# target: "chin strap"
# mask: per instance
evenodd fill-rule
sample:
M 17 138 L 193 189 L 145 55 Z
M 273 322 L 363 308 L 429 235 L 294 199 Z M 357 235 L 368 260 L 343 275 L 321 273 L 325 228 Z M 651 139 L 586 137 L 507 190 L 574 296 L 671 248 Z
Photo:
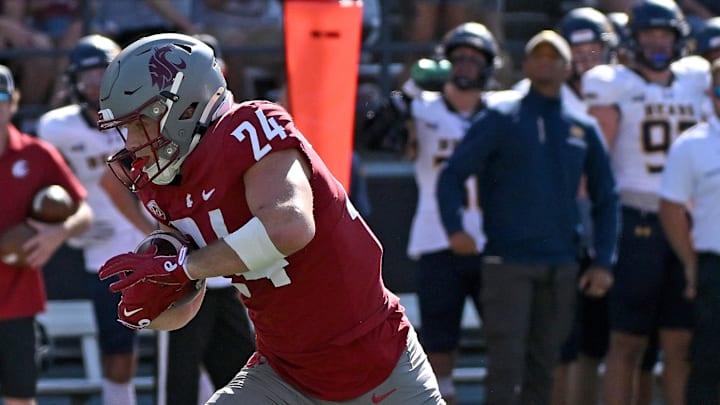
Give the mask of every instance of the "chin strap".
M 188 155 L 197 147 L 202 134 L 196 133 L 193 137 L 189 146 L 188 153 L 178 158 L 171 163 L 168 164 L 158 175 L 153 178 L 152 182 L 159 185 L 166 185 L 172 182 L 176 176 Z M 160 163 L 167 162 L 167 159 L 159 158 L 157 165 L 150 166 L 158 171 L 157 167 L 161 167 Z

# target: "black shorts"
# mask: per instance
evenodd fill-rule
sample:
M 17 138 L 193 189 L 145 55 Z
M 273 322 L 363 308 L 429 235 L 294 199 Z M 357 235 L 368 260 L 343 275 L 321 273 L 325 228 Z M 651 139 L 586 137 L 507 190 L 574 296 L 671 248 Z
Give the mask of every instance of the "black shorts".
M 691 302 L 685 299 L 683 295 L 685 284 L 683 268 L 665 237 L 657 214 L 644 212 L 623 206 L 622 213 L 623 223 L 619 246 L 618 261 L 614 269 L 615 280 L 609 294 L 610 320 L 611 330 L 647 336 L 656 329 L 673 328 L 690 329 L 693 325 L 693 314 Z
M 607 296 L 599 298 L 589 297 L 580 290 L 576 302 L 576 311 L 571 331 L 561 349 L 561 363 L 567 363 L 575 361 L 580 353 L 592 358 L 600 359 L 604 357 L 607 352 L 609 344 L 609 328 L 608 301 Z M 591 266 L 591 260 L 588 255 L 583 255 L 580 261 L 580 276 Z
M 35 356 L 36 352 L 36 341 L 34 317 L 20 318 L 0 321 L 0 368 L 0 392 L 3 397 L 22 398 L 34 398 L 36 394 L 36 382 L 38 378 L 38 369 Z
M 418 299 L 421 318 L 420 341 L 427 352 L 443 352 L 455 350 L 459 345 L 462 315 L 465 303 L 466 297 L 471 297 L 480 315 L 482 315 L 481 307 L 479 302 L 481 285 L 481 276 L 482 260 L 481 256 L 461 256 L 452 254 L 448 249 L 440 252 L 422 255 L 418 261 L 417 286 Z
M 567 363 L 576 360 L 580 353 L 592 358 L 600 359 L 604 357 L 608 349 L 609 339 L 608 306 L 606 297 L 598 298 L 587 297 L 584 293 L 580 293 L 577 298 L 576 313 L 571 332 L 561 348 L 561 363 Z
M 659 354 L 660 350 L 659 345 L 659 338 L 658 331 L 655 331 L 649 335 L 647 346 L 642 358 L 640 368 L 644 372 L 651 372 L 654 368 L 659 359 Z

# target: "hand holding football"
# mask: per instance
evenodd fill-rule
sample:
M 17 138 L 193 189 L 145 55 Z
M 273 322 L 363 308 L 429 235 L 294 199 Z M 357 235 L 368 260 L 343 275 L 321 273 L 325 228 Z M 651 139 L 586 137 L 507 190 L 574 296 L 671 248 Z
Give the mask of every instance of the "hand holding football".
M 170 232 L 155 231 L 137 245 L 133 252 L 116 256 L 107 261 L 100 269 L 99 277 L 103 279 L 116 275 L 121 278 L 110 286 L 111 291 L 121 291 L 122 295 L 118 310 L 118 321 L 132 329 L 139 329 L 147 326 L 171 306 L 178 306 L 193 300 L 205 286 L 203 280 L 189 280 L 182 266 L 189 243 L 180 236 Z M 181 271 L 182 276 L 174 274 Z
M 189 251 L 194 249 L 193 244 L 183 237 L 175 233 L 161 230 L 158 230 L 153 232 L 140 242 L 133 252 L 138 253 L 144 253 L 150 251 L 153 247 L 157 248 L 156 255 L 163 256 L 173 256 L 177 255 L 183 246 L 187 247 Z M 197 295 L 199 291 L 199 283 L 192 282 L 176 293 L 180 298 L 172 303 L 177 306 L 193 300 Z
M 36 234 L 36 230 L 24 221 L 9 228 L 0 235 L 0 260 L 6 264 L 21 268 L 29 267 L 26 261 L 27 256 L 23 249 L 23 245 Z
M 38 221 L 48 223 L 61 223 L 76 211 L 77 205 L 67 191 L 59 185 L 50 185 L 37 191 L 28 210 L 28 216 Z M 21 222 L 5 230 L 0 236 L 0 260 L 5 263 L 20 268 L 28 267 L 26 260 L 27 254 L 22 247 L 29 239 L 36 235 L 37 231 L 26 222 Z

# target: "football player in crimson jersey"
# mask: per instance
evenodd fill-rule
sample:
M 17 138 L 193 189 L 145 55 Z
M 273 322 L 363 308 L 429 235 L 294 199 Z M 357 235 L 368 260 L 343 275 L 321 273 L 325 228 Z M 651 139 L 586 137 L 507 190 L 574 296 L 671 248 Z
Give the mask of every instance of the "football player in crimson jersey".
M 164 228 L 177 229 L 201 248 L 187 254 L 183 248 L 177 256 L 126 253 L 109 259 L 99 273 L 103 279 L 122 272 L 123 277 L 111 286 L 112 291 L 147 295 L 148 308 L 168 308 L 162 312 L 146 310 L 146 306 L 125 307 L 118 316 L 130 326 L 177 329 L 194 317 L 204 293 L 189 303 L 169 308 L 172 303 L 157 303 L 148 284 L 175 285 L 216 276 L 229 276 L 244 299 L 256 331 L 257 352 L 228 386 L 217 391 L 208 404 L 255 404 L 382 403 L 443 404 L 433 372 L 397 297 L 384 287 L 381 276 L 382 247 L 348 199 L 346 193 L 281 106 L 261 100 L 234 104 L 210 47 L 195 39 L 181 34 L 161 34 L 140 39 L 124 49 L 109 66 L 102 81 L 100 97 L 101 129 L 118 128 L 126 146 L 109 161 L 118 178 L 136 193 Z M 132 291 L 139 286 L 148 293 Z
M 689 28 L 677 4 L 670 0 L 643 0 L 633 5 L 628 22 L 629 33 L 628 44 L 634 55 L 631 65 L 599 66 L 584 73 L 582 87 L 589 112 L 597 118 L 611 149 L 611 159 L 621 198 L 623 223 L 617 263 L 614 270 L 615 283 L 609 294 L 611 338 L 606 364 L 605 382 L 606 402 L 614 404 L 630 404 L 632 376 L 647 345 L 648 335 L 658 329 L 663 352 L 665 400 L 670 404 L 684 404 L 684 389 L 688 371 L 688 353 L 692 324 L 691 304 L 683 295 L 684 278 L 682 268 L 664 236 L 658 218 L 660 180 L 668 149 L 680 132 L 700 121 L 704 93 L 710 83 L 706 65 L 681 59 Z

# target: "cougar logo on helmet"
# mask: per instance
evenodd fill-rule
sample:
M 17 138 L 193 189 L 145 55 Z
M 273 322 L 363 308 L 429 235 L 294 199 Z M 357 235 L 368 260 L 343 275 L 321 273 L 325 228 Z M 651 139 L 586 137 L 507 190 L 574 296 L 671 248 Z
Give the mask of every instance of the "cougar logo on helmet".
M 152 79 L 150 82 L 160 90 L 162 90 L 170 86 L 176 74 L 187 67 L 186 63 L 181 57 L 179 63 L 172 63 L 167 57 L 173 50 L 171 45 L 167 45 L 156 49 L 153 55 L 150 59 L 148 68 Z

